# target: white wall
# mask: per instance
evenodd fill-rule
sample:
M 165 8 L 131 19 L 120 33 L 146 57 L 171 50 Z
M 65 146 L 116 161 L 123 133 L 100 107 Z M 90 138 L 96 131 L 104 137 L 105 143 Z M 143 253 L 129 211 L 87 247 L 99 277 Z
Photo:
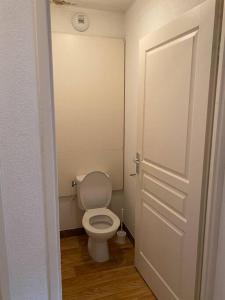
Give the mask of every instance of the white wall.
M 53 32 L 85 35 L 110 37 L 123 38 L 124 36 L 124 16 L 122 13 L 91 9 L 77 7 L 63 6 L 56 5 L 52 4 L 51 7 L 51 16 L 52 30 Z M 87 14 L 89 18 L 90 24 L 89 29 L 83 33 L 79 33 L 72 28 L 71 20 L 72 16 L 77 12 L 82 12 Z
M 51 5 L 51 24 L 53 33 L 61 33 L 79 35 L 86 35 L 92 37 L 102 37 L 117 38 L 121 40 L 124 36 L 124 14 L 116 12 L 74 7 L 64 7 L 55 5 Z M 71 191 L 73 195 L 69 195 L 68 193 L 59 199 L 60 228 L 62 230 L 77 228 L 81 227 L 81 222 L 83 213 L 79 208 L 77 204 L 77 199 L 73 196 L 75 192 Z M 87 13 L 90 19 L 90 25 L 89 30 L 83 33 L 79 33 L 73 29 L 71 22 L 71 18 L 75 12 L 82 12 Z M 111 205 L 112 210 L 119 215 L 123 204 L 123 191 L 114 191 L 113 193 Z M 119 180 L 121 184 L 121 177 Z M 76 156 L 75 152 L 73 156 Z M 121 135 L 119 133 L 118 137 Z M 70 182 L 67 183 L 70 185 Z
M 132 161 L 135 157 L 136 149 L 137 123 L 137 106 L 138 84 L 138 77 L 139 41 L 141 38 L 164 25 L 188 10 L 202 2 L 205 0 L 186 0 L 182 1 L 178 0 L 136 0 L 126 14 L 125 30 L 126 34 L 126 80 L 125 85 L 126 89 L 125 110 L 125 206 L 127 210 L 125 214 L 125 222 L 132 234 L 134 234 L 135 226 L 135 213 L 136 191 L 136 178 L 128 175 L 135 172 L 135 167 Z
M 42 0 L 38 1 L 24 0 L 9 0 L 0 2 L 0 24 L 1 28 L 0 41 L 0 63 L 1 67 L 0 78 L 0 194 L 0 231 L 1 235 L 0 242 L 1 263 L 0 270 L 1 293 L 4 300 L 21 300 L 28 299 L 39 300 L 60 299 L 55 295 L 59 292 L 56 285 L 54 293 L 50 289 L 48 245 L 46 229 L 46 206 L 50 207 L 56 220 L 56 212 L 47 201 L 44 186 L 48 184 L 43 182 L 42 155 L 43 144 L 40 129 L 39 109 L 42 101 L 39 97 L 41 94 L 47 107 L 51 101 L 50 97 L 45 98 L 45 92 L 50 90 L 50 81 L 48 53 L 49 53 L 47 31 L 46 1 Z M 39 36 L 37 29 L 39 20 L 43 28 L 41 41 L 43 58 L 45 62 L 44 67 L 39 64 L 39 58 L 37 54 L 36 40 Z M 53 248 L 51 254 L 54 258 L 54 253 L 58 250 L 56 246 L 57 227 L 55 222 L 50 238 Z M 45 89 L 42 94 L 43 85 L 37 79 L 42 69 L 47 80 Z M 45 108 L 43 111 L 48 120 L 52 125 L 52 109 L 50 116 Z M 35 15 L 37 7 L 41 9 L 38 22 Z M 55 276 L 58 271 L 59 264 L 55 261 L 52 269 L 56 268 Z M 55 172 L 50 178 L 55 186 Z M 49 161 L 50 165 L 54 159 L 51 152 Z M 51 204 L 54 200 L 54 194 L 51 193 Z M 50 141 L 52 142 L 52 131 L 51 129 Z
M 123 189 L 123 151 L 124 129 L 124 43 L 122 39 L 54 33 L 52 34 L 53 50 L 53 62 L 56 120 L 56 130 L 57 152 L 59 187 L 59 196 L 70 196 L 73 192 L 71 184 L 77 175 L 85 174 L 94 170 L 100 170 L 109 174 L 111 178 L 113 186 L 113 190 L 119 190 Z

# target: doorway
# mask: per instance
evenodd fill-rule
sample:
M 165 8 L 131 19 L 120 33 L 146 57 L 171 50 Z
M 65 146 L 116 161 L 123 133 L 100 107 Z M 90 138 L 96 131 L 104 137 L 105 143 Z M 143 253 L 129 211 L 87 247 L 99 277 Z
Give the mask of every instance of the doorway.
M 101 171 L 108 175 L 112 184 L 112 195 L 111 202 L 108 208 L 120 218 L 124 200 L 124 127 L 125 39 L 123 28 L 124 13 L 122 13 L 122 0 L 118 10 L 106 9 L 106 10 L 84 6 L 77 8 L 70 4 L 59 5 L 53 1 L 50 6 L 51 7 L 53 70 L 55 106 L 56 147 L 58 171 L 61 250 L 62 284 L 63 299 L 98 299 L 102 297 L 121 298 L 126 297 L 144 297 L 148 299 L 155 299 L 155 297 L 135 268 L 134 263 L 134 244 L 131 234 L 125 226 L 128 236 L 123 244 L 118 243 L 116 234 L 109 242 L 110 259 L 105 263 L 97 263 L 90 256 L 88 248 L 88 237 L 82 225 L 82 221 L 86 211 L 80 205 L 77 177 L 83 177 L 93 171 Z M 88 28 L 81 33 L 76 26 L 76 18 L 88 23 Z M 125 208 L 124 215 L 130 214 Z M 107 24 L 106 28 L 102 27 Z

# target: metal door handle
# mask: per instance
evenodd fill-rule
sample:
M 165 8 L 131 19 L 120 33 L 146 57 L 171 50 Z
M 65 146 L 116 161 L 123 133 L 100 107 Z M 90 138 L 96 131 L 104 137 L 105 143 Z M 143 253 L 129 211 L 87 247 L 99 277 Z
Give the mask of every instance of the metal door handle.
M 138 159 L 134 159 L 133 162 L 136 164 L 140 164 L 140 160 L 137 158 Z
M 135 163 L 136 167 L 136 173 L 134 174 L 130 174 L 130 176 L 134 176 L 138 174 L 139 174 L 140 168 L 140 154 L 138 153 L 136 153 L 136 158 L 132 161 Z

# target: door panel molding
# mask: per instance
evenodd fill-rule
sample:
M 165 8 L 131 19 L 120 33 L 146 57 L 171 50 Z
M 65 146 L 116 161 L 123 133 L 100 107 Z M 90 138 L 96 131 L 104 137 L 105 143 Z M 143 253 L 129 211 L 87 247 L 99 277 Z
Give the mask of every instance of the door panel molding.
M 183 192 L 188 192 L 188 186 L 190 182 L 190 181 L 171 172 L 151 164 L 152 163 L 146 163 L 146 161 L 142 161 L 141 164 L 141 166 L 145 172 L 157 178 L 161 178 L 161 180 L 169 185 L 173 186 L 176 184 L 177 189 Z
M 174 210 L 181 215 L 185 216 L 185 202 L 187 195 L 184 193 L 176 189 L 172 186 L 166 184 L 161 181 L 160 181 L 155 178 L 144 173 L 143 178 L 143 190 L 152 195 L 159 198 L 157 199 L 166 206 L 172 208 L 170 209 Z
M 165 92 L 165 85 L 162 89 L 163 91 L 158 96 L 157 101 L 163 100 L 162 98 L 166 95 L 171 98 L 170 105 L 178 105 L 180 106 L 178 118 L 182 120 L 183 124 L 183 128 L 181 128 L 182 123 L 177 129 L 175 121 L 170 131 L 167 130 L 176 116 L 170 116 L 166 110 L 164 115 L 158 115 L 158 111 L 151 107 L 148 106 L 144 100 L 144 109 L 145 113 L 143 119 L 143 129 L 142 146 L 143 160 L 153 165 L 186 179 L 188 179 L 189 173 L 188 165 L 190 157 L 190 150 L 192 126 L 193 100 L 193 91 L 194 87 L 193 80 L 193 76 L 195 72 L 196 54 L 196 46 L 198 35 L 198 30 L 194 29 L 191 33 L 189 32 L 177 37 L 158 47 L 153 47 L 154 50 L 150 50 L 146 51 L 145 62 L 145 70 L 148 70 L 148 59 L 151 54 L 160 55 L 161 51 L 161 59 L 163 59 L 162 54 L 163 50 L 169 52 L 172 61 L 174 55 L 175 47 L 181 48 L 180 51 L 185 55 L 185 47 L 187 48 L 186 61 L 184 61 L 184 57 L 181 57 L 181 62 L 186 64 L 183 69 L 186 73 L 183 82 L 180 82 L 179 89 L 172 89 L 170 85 L 168 87 Z M 176 138 L 177 139 L 176 143 L 180 142 L 179 149 L 179 153 L 170 158 L 174 160 L 171 163 L 165 151 L 164 157 L 159 158 L 164 154 L 159 152 L 162 147 L 164 153 L 165 142 L 169 138 Z M 154 81 L 158 80 L 153 68 L 157 55 L 149 63 L 150 74 L 145 73 L 146 83 L 147 88 L 145 88 L 145 99 L 147 96 L 155 98 L 152 94 L 148 95 L 149 90 L 154 92 Z M 156 136 L 152 136 L 151 132 L 156 128 L 169 134 L 165 137 L 165 141 L 159 141 Z M 145 143 L 146 139 L 150 145 L 149 150 L 154 158 L 156 159 L 150 160 L 145 153 Z M 175 98 L 181 101 L 184 90 L 186 90 L 185 102 L 181 102 L 173 103 Z M 180 76 L 181 66 L 176 73 L 169 65 L 168 73 L 172 72 L 177 74 L 179 80 Z M 145 121 L 147 117 L 151 120 L 153 128 L 146 127 Z M 170 146 L 175 152 L 174 143 L 172 141 Z M 178 162 L 180 162 L 178 168 L 172 166 Z M 164 121 L 159 124 L 160 117 Z M 180 154 L 182 154 L 182 158 L 178 159 Z M 176 94 L 180 91 L 180 96 Z M 145 136 L 145 132 L 147 132 L 147 137 Z M 161 72 L 158 76 L 162 76 Z M 165 69 L 163 71 L 165 74 Z
M 153 271 L 153 276 L 157 276 L 164 285 L 166 284 L 167 287 L 174 296 L 174 299 L 176 299 L 176 295 L 180 295 L 181 285 L 180 279 L 182 271 L 181 256 L 183 245 L 184 232 L 182 231 L 163 216 L 151 207 L 143 200 L 143 209 L 142 222 L 146 224 L 145 221 L 149 222 L 149 226 L 153 229 L 148 233 L 151 240 L 151 244 L 148 243 L 144 231 L 141 237 L 141 255 Z M 170 247 L 165 254 L 166 239 L 157 239 L 156 235 L 160 234 L 165 237 L 170 236 L 170 240 L 171 242 Z M 157 232 L 154 232 L 154 223 L 158 223 Z M 171 257 L 168 261 L 167 256 Z
M 172 206 L 181 213 L 184 211 L 184 201 L 186 197 L 186 194 L 170 185 L 167 184 L 150 175 L 144 174 L 143 177 L 143 186 L 147 191 L 151 191 L 152 194 L 160 194 L 160 198 L 163 199 L 164 205 L 166 202 L 167 204 Z M 172 203 L 170 204 L 170 200 Z

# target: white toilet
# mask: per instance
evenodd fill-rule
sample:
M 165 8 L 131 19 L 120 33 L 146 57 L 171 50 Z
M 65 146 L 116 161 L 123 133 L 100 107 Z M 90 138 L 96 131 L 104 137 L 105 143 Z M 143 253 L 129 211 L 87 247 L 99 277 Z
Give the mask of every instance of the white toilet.
M 77 189 L 78 203 L 80 208 L 85 211 L 82 222 L 84 228 L 89 237 L 88 242 L 88 247 L 89 253 L 93 260 L 97 262 L 104 262 L 109 260 L 108 239 L 112 238 L 118 230 L 120 223 L 119 219 L 112 211 L 107 208 L 111 202 L 112 190 L 112 185 L 109 177 L 110 176 L 102 172 L 96 171 L 88 174 L 76 177 Z

